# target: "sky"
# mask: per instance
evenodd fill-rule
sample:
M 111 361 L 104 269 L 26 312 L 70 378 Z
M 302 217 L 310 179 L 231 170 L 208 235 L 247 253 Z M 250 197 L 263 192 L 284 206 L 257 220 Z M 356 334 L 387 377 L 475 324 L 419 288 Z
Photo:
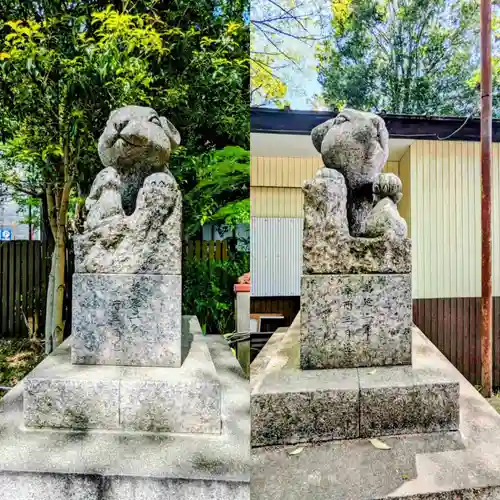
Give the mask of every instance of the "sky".
M 276 74 L 287 84 L 288 88 L 285 100 L 290 102 L 292 109 L 299 110 L 313 109 L 312 101 L 314 94 L 320 94 L 322 89 L 317 79 L 315 51 L 315 46 L 321 42 L 317 40 L 300 40 L 290 36 L 279 36 L 279 44 L 282 52 L 300 57 L 300 65 L 289 64 L 284 68 L 276 70 Z M 301 19 L 300 23 L 307 28 L 306 32 L 294 21 L 286 23 L 276 22 L 271 24 L 279 29 L 297 36 L 306 36 L 312 38 L 319 38 L 324 35 L 329 26 L 331 2 L 323 0 L 302 0 L 296 0 L 294 14 L 298 16 L 306 15 L 311 19 L 307 20 Z M 272 19 L 277 17 L 282 13 L 279 9 L 273 8 L 269 11 L 264 10 L 272 4 L 278 4 L 285 8 L 290 10 L 290 0 L 257 0 L 252 2 L 251 19 Z M 253 50 L 261 50 L 267 42 L 264 37 L 260 35 L 253 46 Z

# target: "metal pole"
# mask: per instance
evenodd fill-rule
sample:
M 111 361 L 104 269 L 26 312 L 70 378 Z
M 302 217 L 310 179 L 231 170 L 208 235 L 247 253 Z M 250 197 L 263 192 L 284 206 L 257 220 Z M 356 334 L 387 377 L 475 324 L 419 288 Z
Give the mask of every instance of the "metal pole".
M 492 375 L 492 281 L 491 194 L 492 125 L 492 69 L 491 65 L 492 45 L 492 36 L 491 29 L 492 13 L 491 0 L 481 0 L 480 11 L 481 21 L 480 25 L 481 35 L 481 217 L 482 239 L 482 259 L 481 278 L 482 282 L 481 309 L 481 381 L 483 397 L 491 397 L 493 384 Z

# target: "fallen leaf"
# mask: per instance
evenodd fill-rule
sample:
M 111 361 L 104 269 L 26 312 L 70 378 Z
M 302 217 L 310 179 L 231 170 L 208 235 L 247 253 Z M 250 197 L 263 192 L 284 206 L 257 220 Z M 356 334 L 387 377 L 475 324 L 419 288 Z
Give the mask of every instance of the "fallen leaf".
M 301 453 L 304 449 L 304 447 L 299 447 L 293 450 L 288 452 L 289 455 L 297 455 Z
M 403 480 L 408 480 L 409 478 L 408 474 L 403 474 L 402 477 Z
M 375 448 L 383 450 L 388 450 L 392 448 L 386 444 L 378 439 L 374 438 L 369 440 L 370 442 Z

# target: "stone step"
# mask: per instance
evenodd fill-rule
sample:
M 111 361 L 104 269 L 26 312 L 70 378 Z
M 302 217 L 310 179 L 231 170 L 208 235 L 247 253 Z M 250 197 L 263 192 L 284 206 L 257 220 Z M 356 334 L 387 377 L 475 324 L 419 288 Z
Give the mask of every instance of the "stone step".
M 220 434 L 180 433 L 163 435 L 151 433 L 91 430 L 84 431 L 23 429 L 23 390 L 24 380 L 0 400 L 0 499 L 5 500 L 86 500 L 165 499 L 188 500 L 193 499 L 246 500 L 250 498 L 249 392 L 248 385 L 238 364 L 222 336 L 214 335 L 205 337 L 220 383 L 222 425 Z
M 188 354 L 182 366 L 178 368 L 92 365 L 75 365 L 70 362 L 70 347 L 71 339 L 42 362 L 24 381 L 24 424 L 26 428 L 44 428 L 78 430 L 99 429 L 103 430 L 160 433 L 182 433 L 221 434 L 221 391 L 220 382 L 205 339 L 201 334 L 195 334 Z
M 251 395 L 252 446 L 276 445 L 405 434 L 453 431 L 459 429 L 459 384 L 429 370 L 416 370 L 408 366 L 357 369 L 307 370 L 288 368 L 269 372 Z

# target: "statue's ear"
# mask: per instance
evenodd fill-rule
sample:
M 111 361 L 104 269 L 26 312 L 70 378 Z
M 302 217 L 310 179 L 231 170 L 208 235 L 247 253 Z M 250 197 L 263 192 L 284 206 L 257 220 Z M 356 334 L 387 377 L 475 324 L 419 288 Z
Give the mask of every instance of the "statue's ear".
M 331 119 L 313 128 L 311 132 L 311 138 L 314 146 L 317 151 L 321 154 L 321 148 L 322 142 L 324 138 L 327 133 L 333 126 L 335 122 L 335 119 Z
M 166 118 L 162 116 L 160 120 L 162 127 L 166 133 L 169 138 L 171 143 L 171 147 L 172 151 L 179 146 L 181 142 L 181 138 L 180 134 L 174 125 Z
M 377 116 L 372 122 L 374 126 L 376 133 L 377 140 L 381 147 L 384 152 L 388 151 L 389 135 L 385 124 L 381 118 Z

